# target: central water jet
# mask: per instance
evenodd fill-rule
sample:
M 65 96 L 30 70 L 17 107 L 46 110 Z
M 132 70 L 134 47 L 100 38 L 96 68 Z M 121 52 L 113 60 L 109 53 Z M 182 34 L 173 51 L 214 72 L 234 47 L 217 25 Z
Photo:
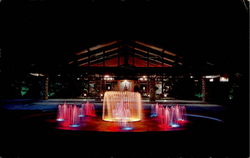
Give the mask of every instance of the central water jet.
M 108 121 L 123 122 L 127 122 L 140 121 L 142 118 L 142 108 L 141 97 L 140 93 L 136 92 L 122 91 L 107 91 L 109 92 L 105 92 L 104 96 L 103 107 L 103 114 L 102 116 L 103 120 Z

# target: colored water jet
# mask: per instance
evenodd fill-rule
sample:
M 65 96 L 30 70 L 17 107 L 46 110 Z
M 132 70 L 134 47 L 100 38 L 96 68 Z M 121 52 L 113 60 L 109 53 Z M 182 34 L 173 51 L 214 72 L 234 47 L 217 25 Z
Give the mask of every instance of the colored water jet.
M 59 122 L 63 122 L 60 124 L 64 126 L 75 127 L 79 127 L 81 122 L 81 117 L 86 116 L 96 116 L 94 106 L 93 104 L 87 102 L 86 104 L 82 104 L 81 106 L 77 106 L 76 104 L 73 105 L 64 103 L 63 105 L 58 105 L 57 117 L 57 121 Z
M 65 121 L 66 117 L 67 117 L 67 113 L 68 105 L 65 103 L 63 104 L 58 105 L 57 116 L 57 121 Z
M 176 112 L 175 116 L 176 115 L 178 121 L 186 121 L 186 110 L 185 106 L 180 106 L 178 103 L 175 107 L 176 109 L 175 114 Z
M 142 118 L 142 108 L 141 97 L 140 93 L 135 92 L 123 91 L 107 91 L 109 92 L 105 92 L 104 96 L 103 107 L 103 114 L 102 116 L 103 120 L 108 121 L 123 122 L 127 122 L 140 121 Z
M 80 116 L 90 116 L 95 117 L 96 115 L 95 108 L 93 103 L 89 103 L 87 100 L 87 103 L 83 104 L 81 104 L 81 112 Z
M 162 106 L 164 105 L 158 105 L 157 110 L 157 114 L 159 121 L 161 127 L 166 128 L 170 127 L 171 123 L 171 110 L 167 107 Z
M 176 105 L 168 107 L 169 106 L 164 106 L 160 104 L 157 104 L 153 107 L 151 107 L 151 118 L 153 113 L 154 118 L 156 116 L 159 123 L 159 126 L 164 128 L 173 127 L 173 128 L 182 126 L 186 121 L 186 110 L 185 106 Z
M 151 112 L 150 117 L 157 117 L 158 103 L 155 104 L 157 105 L 152 104 L 151 107 Z
M 69 123 L 70 127 L 79 127 L 80 125 L 79 111 L 79 107 L 78 109 L 77 105 L 73 105 L 72 107 L 71 105 L 69 119 Z

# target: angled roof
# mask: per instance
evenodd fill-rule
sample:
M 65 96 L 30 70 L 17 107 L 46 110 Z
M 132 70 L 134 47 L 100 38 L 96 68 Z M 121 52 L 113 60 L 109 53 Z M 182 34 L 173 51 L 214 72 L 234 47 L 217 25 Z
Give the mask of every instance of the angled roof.
M 116 40 L 103 43 L 89 47 L 79 52 L 75 53 L 74 59 L 69 62 L 69 64 L 74 64 L 78 66 L 89 67 L 116 67 L 124 65 L 128 65 L 136 67 L 172 67 L 176 65 L 182 65 L 181 58 L 176 54 L 165 49 L 151 44 L 136 40 Z

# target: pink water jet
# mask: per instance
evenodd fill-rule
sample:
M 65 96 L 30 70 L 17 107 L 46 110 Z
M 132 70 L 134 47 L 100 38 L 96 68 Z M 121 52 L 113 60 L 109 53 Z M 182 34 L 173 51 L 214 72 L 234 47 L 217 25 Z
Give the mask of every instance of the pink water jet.
M 186 119 L 186 110 L 185 106 L 181 106 L 178 104 L 176 105 L 175 106 L 175 112 L 174 110 L 175 114 L 174 114 L 178 122 L 179 121 L 185 121 Z
M 58 105 L 57 116 L 57 121 L 63 121 L 67 118 L 67 114 L 68 106 L 65 102 L 64 104 L 60 105 L 62 104 Z
M 90 116 L 95 117 L 96 115 L 95 108 L 93 103 L 89 103 L 87 100 L 87 103 L 81 105 L 82 110 L 83 114 L 83 115 L 88 116 Z
M 68 119 L 69 119 L 69 123 L 70 127 L 79 127 L 80 125 L 79 108 L 78 109 L 77 105 L 72 105 L 74 106 L 71 106 L 70 110 L 70 114 L 68 115 L 70 115 Z
M 78 127 L 80 126 L 81 118 L 81 117 L 88 116 L 96 116 L 94 105 L 94 104 L 88 102 L 85 104 L 80 105 L 82 106 L 77 106 L 75 103 L 74 105 L 63 103 L 65 104 L 59 105 L 58 106 L 57 117 L 57 121 L 62 122 L 63 122 L 63 126 Z
M 162 106 L 164 105 L 158 105 L 157 108 L 157 116 L 161 127 L 166 128 L 170 127 L 171 121 L 171 112 L 169 108 L 167 107 Z
M 126 131 L 130 130 L 135 131 L 142 126 L 144 126 L 144 121 L 147 125 L 147 117 L 140 122 L 133 122 L 140 120 L 142 115 L 141 102 L 138 102 L 138 95 L 133 94 L 121 93 L 112 93 L 112 95 L 107 97 L 104 101 L 103 108 L 103 113 L 102 117 L 109 120 L 102 119 L 108 121 L 114 121 L 113 125 L 112 125 L 111 129 L 117 131 Z M 95 122 L 96 120 L 95 118 L 93 121 L 91 117 L 97 116 L 96 115 L 94 104 L 87 102 L 80 105 L 72 104 L 66 104 L 66 103 L 58 105 L 57 118 L 60 127 L 72 129 L 71 127 L 81 127 L 82 128 L 91 121 Z M 158 103 L 151 106 L 151 117 L 155 117 L 150 121 L 157 121 L 154 126 L 162 130 L 176 130 L 176 127 L 183 127 L 187 121 L 186 116 L 186 110 L 185 106 L 178 105 L 178 104 L 170 106 L 171 105 L 163 105 Z M 101 123 L 100 126 L 106 126 Z M 137 123 L 142 125 L 134 125 Z M 74 129 L 80 129 L 76 128 Z
M 151 117 L 157 117 L 158 123 L 159 121 L 159 126 L 164 127 L 162 128 L 175 127 L 179 127 L 185 123 L 186 121 L 186 110 L 185 106 L 175 105 L 170 107 L 161 105 L 157 103 L 154 107 L 155 108 L 151 107 Z

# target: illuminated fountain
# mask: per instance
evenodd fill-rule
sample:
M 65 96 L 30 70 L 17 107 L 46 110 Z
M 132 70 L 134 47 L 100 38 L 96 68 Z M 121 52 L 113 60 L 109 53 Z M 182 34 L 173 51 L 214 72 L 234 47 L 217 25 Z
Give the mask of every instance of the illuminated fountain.
M 63 105 L 58 105 L 57 121 L 63 121 L 65 125 L 69 125 L 71 127 L 79 127 L 80 125 L 80 119 L 79 117 L 80 111 L 78 106 L 74 104 L 75 105 L 72 105 L 64 103 Z
M 178 105 L 170 106 L 171 107 L 165 106 L 165 107 L 162 105 L 157 103 L 155 106 L 151 106 L 151 117 L 157 117 L 157 119 L 159 122 L 159 126 L 164 127 L 162 128 L 173 127 L 179 127 L 185 123 L 186 121 L 186 110 L 185 106 L 181 106 L 177 104 Z
M 181 106 L 178 104 L 177 103 L 174 107 L 174 116 L 175 116 L 177 121 L 179 122 L 182 121 L 186 121 L 186 110 L 185 106 Z
M 58 104 L 57 117 L 57 121 L 64 121 L 67 117 L 68 106 L 65 102 L 62 106 L 61 103 L 59 106 Z
M 151 112 L 150 117 L 157 117 L 157 113 L 159 113 L 157 111 L 159 106 L 157 102 L 156 105 L 152 104 L 151 107 Z
M 57 121 L 62 122 L 63 122 L 63 126 L 75 127 L 79 127 L 81 123 L 81 117 L 90 116 L 96 116 L 94 105 L 94 104 L 88 102 L 85 104 L 81 104 L 81 106 L 77 106 L 76 104 L 70 105 L 72 104 L 67 104 L 65 103 L 61 105 L 58 105 L 57 117 Z
M 95 107 L 94 109 L 94 104 L 93 103 L 89 103 L 88 100 L 86 104 L 81 104 L 80 111 L 80 115 L 78 116 L 82 117 L 87 116 L 92 116 L 92 117 L 96 116 Z
M 180 125 L 178 122 L 179 114 L 179 110 L 177 106 L 175 105 L 176 106 L 171 106 L 170 109 L 170 126 L 173 127 L 179 127 Z
M 68 121 L 69 119 L 69 126 L 72 127 L 79 127 L 80 125 L 80 120 L 79 113 L 80 115 L 79 111 L 79 107 L 76 106 L 78 105 L 72 105 L 74 106 L 70 106 L 69 116 Z
M 168 107 L 164 107 L 164 106 L 160 104 L 159 106 L 157 103 L 156 107 L 157 117 L 159 121 L 159 125 L 164 128 L 166 127 L 166 128 L 171 126 L 171 112 L 169 108 Z
M 103 107 L 103 114 L 102 116 L 103 120 L 107 121 L 124 122 L 122 123 L 127 122 L 140 121 L 142 118 L 142 108 L 141 97 L 140 93 L 135 92 L 123 91 L 107 91 L 109 92 L 105 92 L 104 96 Z
M 126 91 L 110 91 L 105 93 L 104 98 L 102 110 L 102 116 L 98 116 L 97 116 L 94 104 L 89 102 L 83 103 L 79 105 L 73 104 L 66 104 L 66 103 L 58 105 L 57 118 L 58 124 L 58 128 L 62 129 L 77 130 L 90 130 L 117 131 L 136 131 L 158 131 L 178 130 L 183 128 L 187 122 L 186 119 L 186 110 L 185 106 L 175 105 L 167 105 L 159 104 L 151 105 L 151 109 L 146 109 L 142 110 L 141 96 L 139 93 Z M 152 117 L 147 117 L 147 113 Z M 144 110 L 145 115 L 141 114 Z M 102 119 L 97 118 L 102 117 Z

